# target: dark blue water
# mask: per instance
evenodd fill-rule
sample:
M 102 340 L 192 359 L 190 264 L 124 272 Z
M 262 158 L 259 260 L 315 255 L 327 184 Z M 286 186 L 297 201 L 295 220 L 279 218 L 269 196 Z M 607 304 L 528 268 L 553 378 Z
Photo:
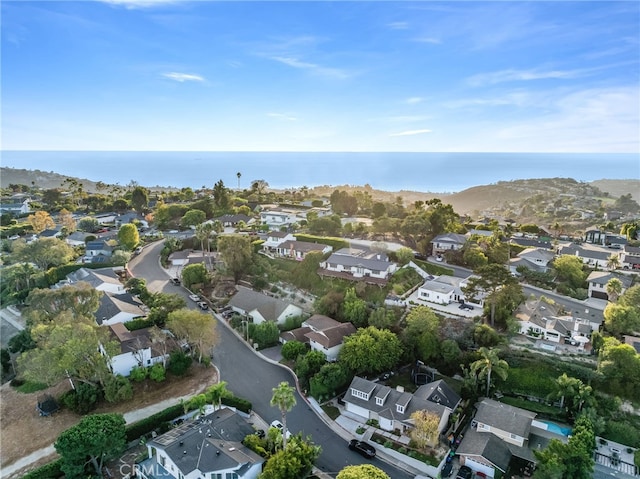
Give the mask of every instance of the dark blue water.
M 635 154 L 529 153 L 329 153 L 300 152 L 190 152 L 30 151 L 2 151 L 0 165 L 7 167 L 49 171 L 105 183 L 127 185 L 132 179 L 143 186 L 210 187 L 221 178 L 227 187 L 238 188 L 237 172 L 241 173 L 240 188 L 249 187 L 252 180 L 265 180 L 272 188 L 309 187 L 324 185 L 370 185 L 374 188 L 389 191 L 409 190 L 425 192 L 456 192 L 475 186 L 520 179 L 563 177 L 586 182 L 601 179 L 640 179 L 640 158 Z

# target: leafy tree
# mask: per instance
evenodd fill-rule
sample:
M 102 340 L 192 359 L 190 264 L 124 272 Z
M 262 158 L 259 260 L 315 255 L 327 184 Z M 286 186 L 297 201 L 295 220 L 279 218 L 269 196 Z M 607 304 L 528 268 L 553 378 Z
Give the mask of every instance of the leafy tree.
M 140 382 L 144 381 L 147 377 L 149 371 L 146 367 L 142 366 L 135 366 L 130 372 L 129 379 L 136 382 Z
M 186 307 L 186 303 L 184 298 L 178 294 L 164 293 L 154 293 L 148 300 L 147 304 L 150 308 L 148 319 L 158 326 L 163 326 L 166 322 L 170 313 L 182 309 Z
M 416 346 L 418 356 L 422 361 L 427 362 L 437 358 L 440 354 L 440 341 L 438 337 L 434 332 L 427 330 L 422 333 L 418 338 Z
M 125 421 L 122 415 L 116 414 L 95 414 L 83 418 L 79 423 L 60 434 L 54 445 L 61 458 L 61 468 L 67 478 L 82 478 L 86 477 L 85 465 L 92 464 L 95 474 L 101 477 L 103 466 L 106 462 L 116 458 L 126 449 Z
M 343 347 L 340 352 L 338 360 L 356 374 L 369 373 L 378 373 L 395 367 L 401 356 L 402 352 L 402 347 L 399 339 L 395 334 L 387 330 L 380 330 L 373 327 L 369 327 L 364 329 L 360 329 L 354 334 L 345 338 Z
M 218 238 L 218 249 L 224 261 L 227 271 L 234 277 L 234 281 L 237 283 L 243 275 L 248 271 L 253 255 L 253 251 L 250 238 L 245 235 L 225 235 Z
M 281 412 L 283 428 L 283 449 L 287 449 L 287 431 L 286 414 L 296 405 L 295 388 L 289 385 L 289 383 L 283 381 L 276 387 L 272 389 L 273 394 L 269 404 L 273 407 L 277 407 Z
M 488 264 L 488 259 L 482 249 L 476 245 L 477 246 L 464 247 L 463 259 L 464 263 L 470 268 L 474 270 L 479 268 Z
M 26 329 L 22 330 L 17 334 L 9 339 L 8 344 L 8 350 L 12 353 L 19 353 L 35 348 L 36 344 L 33 339 L 31 335 L 30 329 Z
M 119 348 L 116 342 L 109 339 L 108 331 L 98 326 L 92 321 L 73 317 L 69 312 L 63 312 L 50 323 L 39 324 L 32 328 L 31 333 L 38 347 L 25 352 L 18 357 L 18 372 L 28 380 L 53 385 L 66 378 L 75 379 L 83 382 L 104 384 L 105 378 L 112 376 L 107 365 L 107 357 L 100 352 L 99 344 L 109 357 L 115 356 Z
M 83 231 L 89 233 L 93 233 L 97 231 L 100 227 L 98 220 L 92 217 L 84 217 L 79 220 L 77 226 L 78 230 Z
M 353 377 L 348 369 L 338 362 L 324 364 L 321 368 L 319 372 L 312 377 L 310 381 L 310 391 L 311 395 L 318 399 L 325 397 L 331 397 L 348 385 Z
M 192 285 L 197 284 L 204 284 L 207 279 L 207 271 L 202 263 L 197 263 L 193 264 L 190 264 L 184 267 L 182 271 L 182 280 L 184 284 L 187 288 L 191 288 Z
M 424 450 L 428 447 L 434 447 L 438 441 L 438 432 L 440 420 L 439 416 L 436 414 L 426 410 L 417 410 L 411 414 L 414 426 L 410 433 L 411 438 L 418 448 Z
M 95 385 L 87 383 L 77 383 L 74 389 L 68 391 L 61 396 L 61 403 L 70 410 L 83 415 L 95 409 L 100 396 L 100 390 Z
M 111 375 L 105 380 L 104 391 L 104 396 L 107 401 L 114 403 L 124 401 L 133 398 L 133 389 L 131 383 L 127 378 L 120 375 L 115 376 Z
M 204 211 L 196 209 L 192 209 L 187 211 L 182 218 L 181 221 L 182 226 L 185 227 L 195 226 L 203 223 L 206 219 L 206 215 Z
M 363 464 L 359 465 L 353 465 L 347 466 L 340 471 L 337 476 L 337 479 L 390 479 L 390 477 L 382 470 L 370 464 Z
M 460 348 L 458 344 L 454 339 L 448 339 L 443 341 L 440 348 L 440 352 L 443 359 L 446 363 L 453 364 L 457 364 L 459 358 L 461 354 Z
M 216 331 L 216 321 L 213 316 L 199 311 L 187 309 L 181 309 L 169 313 L 167 321 L 167 328 L 173 332 L 177 338 L 185 340 L 198 354 L 198 362 L 202 362 L 203 356 L 209 357 L 212 349 L 218 339 L 218 335 Z
M 284 359 L 290 361 L 295 360 L 298 356 L 306 354 L 308 350 L 307 346 L 303 343 L 299 341 L 291 340 L 293 341 L 288 341 L 283 345 L 281 349 L 281 353 Z
M 587 275 L 583 271 L 583 263 L 581 259 L 573 255 L 559 255 L 553 262 L 553 267 L 558 275 L 558 278 L 563 281 L 567 281 L 573 288 L 578 288 L 582 287 Z
M 568 376 L 565 372 L 555 380 L 555 391 L 551 394 L 551 398 L 560 399 L 561 403 L 560 407 L 566 411 L 568 418 L 573 418 L 582 410 L 585 405 L 589 406 L 593 399 L 593 392 L 591 386 L 586 385 L 579 379 Z
M 620 266 L 620 256 L 614 253 L 608 257 L 607 262 L 607 268 L 613 271 L 614 270 L 618 269 Z
M 402 333 L 402 340 L 407 350 L 411 352 L 417 357 L 421 355 L 419 345 L 420 339 L 424 333 L 431 333 L 432 336 L 436 336 L 440 326 L 440 320 L 432 309 L 426 306 L 417 306 L 410 310 L 406 317 L 406 326 Z M 426 347 L 429 340 L 425 335 L 422 346 Z
M 513 286 L 517 285 L 517 281 L 503 265 L 497 264 L 490 264 L 476 269 L 476 274 L 469 279 L 467 286 L 462 289 L 469 298 L 474 299 L 478 294 L 482 293 L 486 295 L 485 302 L 489 304 L 491 325 L 494 326 L 495 322 L 495 312 L 498 299 L 498 290 L 509 285 Z
M 609 303 L 605 308 L 604 312 L 605 326 L 606 330 L 613 335 L 618 336 L 625 334 L 632 334 L 636 331 L 640 330 L 640 309 L 636 307 L 613 303 Z
M 366 326 L 368 314 L 366 302 L 356 296 L 355 288 L 349 288 L 346 292 L 343 304 L 343 317 L 346 321 L 350 321 L 357 327 Z
M 396 319 L 395 313 L 390 309 L 380 307 L 372 311 L 369 316 L 368 325 L 375 327 L 379 329 L 388 329 L 395 323 Z
M 44 271 L 51 267 L 59 266 L 69 263 L 75 254 L 73 249 L 63 241 L 57 238 L 42 238 L 27 244 L 21 241 L 14 242 L 14 251 L 10 256 L 12 262 L 17 262 L 21 261 L 34 263 L 40 270 Z
M 317 351 L 311 351 L 304 356 L 299 356 L 296 362 L 295 372 L 299 380 L 300 386 L 306 390 L 309 386 L 309 381 L 312 376 L 319 372 L 322 366 L 327 363 L 324 353 Z
M 480 378 L 486 378 L 486 395 L 488 398 L 491 385 L 491 377 L 493 373 L 503 380 L 507 379 L 509 366 L 507 362 L 499 358 L 497 349 L 489 349 L 482 347 L 478 350 L 482 358 L 472 363 L 470 367 L 472 372 L 476 374 Z
M 118 232 L 118 240 L 121 246 L 127 250 L 133 250 L 138 244 L 140 242 L 139 235 L 137 228 L 133 223 L 129 223 L 121 226 Z
M 166 378 L 166 371 L 164 366 L 160 363 L 155 363 L 149 370 L 149 378 L 155 382 L 163 382 Z
M 637 284 L 626 290 L 623 295 L 619 299 L 619 304 L 626 306 L 640 307 L 640 284 Z
M 148 191 L 145 187 L 138 186 L 133 189 L 131 196 L 131 203 L 134 209 L 139 212 L 143 212 L 148 204 Z
M 178 349 L 171 352 L 170 355 L 168 368 L 171 373 L 177 376 L 183 376 L 187 371 L 191 365 L 193 359 L 183 351 Z
M 47 229 L 53 229 L 56 225 L 54 221 L 48 213 L 44 211 L 36 211 L 35 213 L 28 216 L 27 221 L 31 226 L 34 232 L 34 233 L 38 234 Z
M 62 313 L 66 312 L 73 318 L 94 318 L 94 314 L 98 309 L 103 292 L 99 291 L 94 288 L 87 282 L 82 281 L 72 285 L 66 285 L 57 289 L 35 289 L 31 291 L 26 301 L 27 307 L 23 313 L 30 323 L 34 325 L 40 323 L 48 323 L 52 321 Z
M 337 318 L 341 317 L 342 304 L 344 300 L 344 294 L 335 290 L 331 290 L 326 294 L 314 302 L 314 308 L 318 314 L 322 314 L 330 317 Z
M 635 398 L 640 397 L 640 357 L 632 346 L 627 344 L 622 344 L 614 338 L 605 338 L 599 354 L 597 371 L 603 376 L 607 389 L 610 394 L 615 394 L 630 398 Z
M 138 278 L 132 277 L 125 282 L 125 287 L 128 292 L 134 295 L 136 295 L 146 304 L 151 297 L 148 290 L 146 286 L 146 280 L 143 278 Z
M 213 192 L 214 202 L 216 209 L 222 212 L 226 212 L 229 208 L 230 196 L 229 190 L 225 186 L 222 180 L 220 180 L 214 184 Z
M 278 343 L 280 332 L 277 325 L 271 321 L 265 321 L 259 324 L 249 323 L 249 335 L 254 342 L 258 344 L 260 348 L 272 346 Z
M 501 337 L 494 329 L 487 325 L 482 324 L 475 327 L 473 331 L 473 337 L 474 341 L 478 346 L 485 347 L 492 347 L 498 345 L 501 341 Z
M 76 230 L 77 226 L 76 220 L 74 219 L 72 214 L 68 210 L 63 208 L 59 213 L 59 221 L 62 226 L 68 235 Z
M 259 475 L 259 479 L 297 479 L 307 477 L 312 470 L 313 464 L 320 454 L 322 448 L 302 439 L 295 435 L 288 446 L 277 452 L 268 460 L 264 467 L 263 472 Z

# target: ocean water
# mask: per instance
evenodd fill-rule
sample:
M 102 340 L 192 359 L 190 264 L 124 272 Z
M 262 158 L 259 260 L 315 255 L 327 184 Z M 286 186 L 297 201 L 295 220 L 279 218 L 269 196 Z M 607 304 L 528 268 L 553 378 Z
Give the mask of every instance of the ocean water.
M 273 188 L 290 188 L 329 185 L 370 185 L 374 188 L 389 191 L 406 190 L 443 193 L 461 191 L 470 187 L 520 179 L 563 177 L 586 182 L 601 179 L 640 179 L 640 160 L 638 154 L 530 153 L 404 153 L 384 152 L 380 153 L 272 152 L 211 152 L 41 151 L 4 151 L 0 152 L 0 166 L 46 171 L 113 184 L 125 185 L 133 181 L 145 186 L 210 187 L 220 179 L 230 188 L 248 188 L 253 180 L 264 180 Z

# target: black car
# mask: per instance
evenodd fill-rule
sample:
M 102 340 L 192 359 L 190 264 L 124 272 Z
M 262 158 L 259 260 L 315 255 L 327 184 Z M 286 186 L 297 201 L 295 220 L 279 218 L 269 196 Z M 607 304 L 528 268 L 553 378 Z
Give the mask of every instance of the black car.
M 472 305 L 464 303 L 462 303 L 461 305 L 460 303 L 459 309 L 466 310 L 472 310 L 475 308 Z
M 352 439 L 349 444 L 349 449 L 353 450 L 359 453 L 363 456 L 370 459 L 375 457 L 376 453 L 375 448 L 366 442 L 357 440 L 358 439 Z
M 450 461 L 448 464 L 447 462 L 441 471 L 441 476 L 442 478 L 446 478 L 450 476 L 452 472 L 453 465 Z
M 473 473 L 472 469 L 467 466 L 461 466 L 457 474 L 456 479 L 470 479 L 473 477 Z
M 180 285 L 180 279 L 176 277 L 172 277 L 174 278 L 171 278 L 172 283 L 176 285 Z

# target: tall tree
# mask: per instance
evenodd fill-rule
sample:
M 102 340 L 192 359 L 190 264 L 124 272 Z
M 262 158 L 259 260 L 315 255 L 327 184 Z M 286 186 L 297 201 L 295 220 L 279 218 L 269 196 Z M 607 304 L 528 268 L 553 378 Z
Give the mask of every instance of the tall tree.
M 138 231 L 136 226 L 132 223 L 128 223 L 121 226 L 118 232 L 118 240 L 123 248 L 130 251 L 134 249 L 138 244 L 140 240 Z
M 223 235 L 218 240 L 218 248 L 226 267 L 227 271 L 234 277 L 234 281 L 237 283 L 243 275 L 247 272 L 252 260 L 253 252 L 250 238 L 245 235 Z
M 223 381 L 219 381 L 218 383 L 209 387 L 206 392 L 207 400 L 213 404 L 219 409 L 221 406 L 222 399 L 232 396 L 232 394 L 227 388 L 227 382 Z
M 226 212 L 229 208 L 229 202 L 230 202 L 228 189 L 225 186 L 222 180 L 219 180 L 214 186 L 213 191 L 214 203 L 217 210 L 221 212 Z
M 86 465 L 91 464 L 96 475 L 102 477 L 104 463 L 118 457 L 126 448 L 126 433 L 124 416 L 118 414 L 93 414 L 85 417 L 76 425 L 61 433 L 54 445 L 61 458 L 61 468 L 67 478 L 87 478 Z
M 343 315 L 345 320 L 353 323 L 357 327 L 361 327 L 366 326 L 368 313 L 366 302 L 358 297 L 355 291 L 355 288 L 348 288 L 345 296 L 343 306 Z
M 343 347 L 339 354 L 339 361 L 356 374 L 369 373 L 378 373 L 395 367 L 401 357 L 402 351 L 402 346 L 399 339 L 393 332 L 386 330 L 381 330 L 371 327 L 359 330 L 354 334 L 345 338 Z
M 33 231 L 38 234 L 47 229 L 54 228 L 56 224 L 49 214 L 44 211 L 36 211 L 36 212 L 28 216 L 27 221 L 32 227 Z
M 169 313 L 167 321 L 167 327 L 180 339 L 186 340 L 192 348 L 198 352 L 198 361 L 202 362 L 203 356 L 210 357 L 211 351 L 218 339 L 218 335 L 216 331 L 216 321 L 212 315 L 189 309 L 182 309 Z
M 621 294 L 622 293 L 623 285 L 621 281 L 617 278 L 611 278 L 606 285 L 606 291 L 610 302 L 615 303 Z
M 289 383 L 283 381 L 276 387 L 272 389 L 273 394 L 269 404 L 273 407 L 277 407 L 281 412 L 283 428 L 283 449 L 287 449 L 287 428 L 286 415 L 297 403 L 295 396 L 295 388 L 289 385 Z
M 491 385 L 492 374 L 495 374 L 503 380 L 507 379 L 509 366 L 507 362 L 499 358 L 497 349 L 488 349 L 483 347 L 478 350 L 482 358 L 471 364 L 471 371 L 476 374 L 481 378 L 486 378 L 486 395 L 488 398 Z
M 583 262 L 579 257 L 572 255 L 559 255 L 553 262 L 553 267 L 558 275 L 559 279 L 567 281 L 573 288 L 577 288 L 582 287 L 587 276 L 583 269 Z
M 136 186 L 133 190 L 131 194 L 131 204 L 136 211 L 140 213 L 144 211 L 148 204 L 148 190 L 145 188 L 140 186 Z
M 65 230 L 67 234 L 73 233 L 76 229 L 77 225 L 75 220 L 72 214 L 68 210 L 63 208 L 59 213 L 59 219 L 60 223 Z
M 184 215 L 181 220 L 181 225 L 184 227 L 188 227 L 200 225 L 202 223 L 206 220 L 206 215 L 204 211 L 197 209 L 192 209 L 187 211 Z
M 608 257 L 607 262 L 607 268 L 612 271 L 618 269 L 620 266 L 620 256 L 617 254 L 613 253 Z
M 98 308 L 103 292 L 97 290 L 88 283 L 83 281 L 71 285 L 66 285 L 56 289 L 35 289 L 31 291 L 26 301 L 27 307 L 23 313 L 31 325 L 53 322 L 57 316 L 63 312 L 68 312 L 72 318 L 86 318 L 93 319 Z
M 14 242 L 14 250 L 10 256 L 12 262 L 28 262 L 36 264 L 40 270 L 44 271 L 51 267 L 59 266 L 70 262 L 74 256 L 74 250 L 67 244 L 63 241 L 57 238 L 43 238 L 26 244 L 22 241 L 18 241 Z
M 477 269 L 474 276 L 469 279 L 467 286 L 463 288 L 463 292 L 471 299 L 475 299 L 479 294 L 485 294 L 485 302 L 489 304 L 491 325 L 494 326 L 496 306 L 498 302 L 498 291 L 505 286 L 517 286 L 517 280 L 503 265 L 497 264 L 488 264 Z
M 438 434 L 440 418 L 437 414 L 426 410 L 417 410 L 411 414 L 411 418 L 413 421 L 414 428 L 410 432 L 411 439 L 415 442 L 418 448 L 424 450 L 428 447 L 434 447 L 438 441 Z

